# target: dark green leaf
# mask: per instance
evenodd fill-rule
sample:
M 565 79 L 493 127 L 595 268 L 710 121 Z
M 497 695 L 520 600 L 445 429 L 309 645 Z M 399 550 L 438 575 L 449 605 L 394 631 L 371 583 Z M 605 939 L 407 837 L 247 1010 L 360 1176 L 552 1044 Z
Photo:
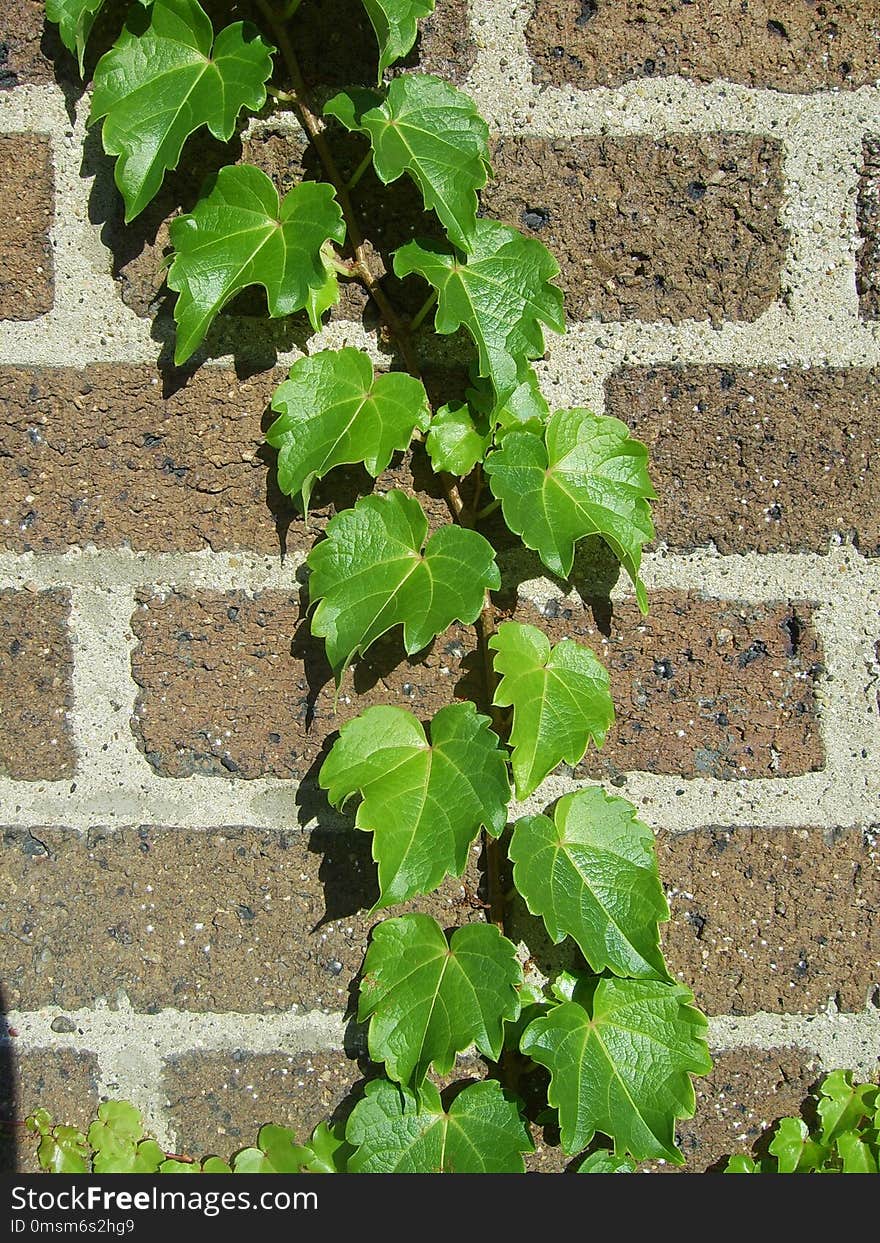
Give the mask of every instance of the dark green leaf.
M 408 53 L 414 44 L 418 33 L 418 21 L 434 11 L 435 0 L 363 0 L 364 6 L 376 34 L 380 51 L 378 73 L 380 81 L 385 69 Z

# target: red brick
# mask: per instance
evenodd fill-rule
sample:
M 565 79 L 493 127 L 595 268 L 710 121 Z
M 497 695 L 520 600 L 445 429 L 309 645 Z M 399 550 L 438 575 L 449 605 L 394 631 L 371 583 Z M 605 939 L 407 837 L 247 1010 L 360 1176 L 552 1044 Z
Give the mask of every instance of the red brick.
M 39 592 L 0 590 L 0 774 L 20 780 L 59 780 L 74 773 L 75 753 L 67 717 L 72 704 L 72 655 L 67 628 L 69 593 L 58 589 Z
M 77 1126 L 84 1133 L 96 1115 L 99 1102 L 98 1089 L 99 1070 L 96 1055 L 73 1050 L 47 1048 L 18 1053 L 13 1039 L 10 1051 L 0 1053 L 3 1072 L 0 1076 L 0 1174 L 16 1172 L 35 1173 L 39 1170 L 36 1154 L 38 1145 L 37 1139 L 21 1123 L 38 1108 L 46 1109 L 58 1124 Z
M 856 283 L 859 296 L 860 315 L 864 318 L 872 321 L 880 318 L 880 138 L 868 137 L 863 142 L 863 163 L 860 172 L 857 200 L 857 220 L 860 243 L 857 255 Z
M 0 320 L 22 321 L 35 319 L 52 308 L 54 297 L 53 257 L 49 237 L 54 201 L 54 178 L 49 143 L 46 138 L 29 135 L 0 135 Z
M 44 35 L 45 7 L 43 0 L 4 0 L 3 11 L 0 15 L 0 90 L 29 85 L 43 85 L 53 80 L 53 69 L 50 57 L 58 48 L 57 27 L 48 24 Z M 49 49 L 49 57 L 44 53 L 43 44 Z

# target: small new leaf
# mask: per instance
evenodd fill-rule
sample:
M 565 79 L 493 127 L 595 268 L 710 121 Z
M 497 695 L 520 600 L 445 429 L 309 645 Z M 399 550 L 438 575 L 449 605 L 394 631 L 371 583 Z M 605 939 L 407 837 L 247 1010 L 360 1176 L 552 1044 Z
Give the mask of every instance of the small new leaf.
M 378 78 L 380 82 L 386 68 L 408 53 L 414 44 L 418 33 L 418 21 L 434 11 L 435 0 L 363 0 L 364 6 L 376 34 L 380 51 Z
M 475 1044 L 480 1052 L 497 1062 L 503 1043 L 505 1020 L 516 1021 L 520 1010 L 518 989 L 523 980 L 515 946 L 493 925 L 470 924 L 455 930 L 449 942 L 435 919 L 423 914 L 410 914 L 382 922 L 375 928 L 365 961 L 359 1000 L 358 1022 L 369 1020 L 369 1049 L 371 1060 L 385 1063 L 388 1077 L 417 1089 L 432 1064 L 436 1073 L 445 1076 L 453 1067 L 456 1054 Z
M 607 670 L 590 650 L 570 640 L 563 640 L 552 649 L 544 633 L 533 626 L 505 621 L 488 643 L 495 652 L 494 669 L 502 676 L 494 696 L 495 706 L 513 707 L 512 760 L 517 799 L 526 799 L 562 759 L 573 766 L 583 758 L 591 739 L 600 748 L 615 717 Z
M 408 173 L 421 190 L 426 209 L 435 211 L 452 243 L 465 251 L 472 249 L 478 203 L 477 192 L 485 185 L 490 171 L 488 128 L 470 97 L 441 79 L 430 75 L 410 74 L 393 80 L 385 98 L 373 92 L 340 93 L 325 105 L 325 114 L 333 115 L 349 129 L 370 137 L 376 174 L 385 185 Z
M 215 39 L 211 22 L 197 0 L 153 0 L 149 26 L 142 34 L 143 17 L 133 10 L 116 45 L 100 59 L 95 72 L 90 124 L 104 118 L 102 141 L 107 155 L 118 156 L 114 177 L 126 203 L 125 221 L 130 221 L 142 211 L 159 190 L 166 170 L 176 168 L 186 139 L 204 124 L 218 140 L 228 141 L 234 132 L 236 120 L 241 110 L 259 111 L 266 99 L 265 84 L 272 71 L 272 47 L 264 42 L 253 25 L 239 22 L 226 27 Z
M 560 272 L 557 262 L 541 243 L 495 222 L 478 218 L 466 261 L 441 243 L 409 242 L 394 254 L 394 272 L 400 277 L 419 272 L 439 293 L 434 327 L 440 334 L 450 334 L 465 326 L 478 346 L 479 374 L 491 380 L 499 403 L 504 403 L 528 377 L 528 360 L 540 357 L 545 351 L 543 327 L 564 332 L 563 292 L 549 282 Z
M 598 1130 L 612 1139 L 616 1156 L 630 1154 L 635 1161 L 661 1158 L 680 1165 L 684 1161 L 674 1142 L 674 1120 L 694 1114 L 695 1096 L 690 1074 L 705 1074 L 712 1068 L 705 1037 L 706 1019 L 692 1005 L 692 996 L 684 986 L 658 981 L 602 979 L 597 982 L 584 979 L 575 990 L 575 999 L 564 1002 L 528 1026 L 521 1041 L 522 1052 L 551 1071 L 548 1102 L 558 1110 L 563 1149 L 570 1154 L 583 1150 Z
M 622 1174 L 635 1172 L 635 1166 L 628 1158 L 615 1156 L 610 1150 L 600 1149 L 587 1157 L 578 1168 L 577 1172 L 583 1174 Z
M 478 715 L 472 702 L 443 707 L 432 720 L 430 745 L 421 724 L 413 714 L 393 706 L 370 707 L 343 727 L 317 778 L 334 806 L 339 807 L 358 790 L 363 796 L 356 815 L 356 827 L 374 833 L 373 856 L 378 863 L 380 895 L 376 910 L 435 888 L 447 874 L 461 875 L 466 865 L 469 847 L 483 826 L 496 837 L 504 827 L 510 792 L 504 755 L 486 717 Z
M 433 417 L 426 440 L 426 447 L 434 472 L 447 472 L 464 478 L 484 456 L 490 439 L 488 430 L 477 425 L 466 403 L 452 402 L 440 408 Z
M 365 1096 L 354 1109 L 347 1124 L 346 1137 L 358 1149 L 348 1162 L 351 1173 L 524 1173 L 522 1154 L 534 1150 L 526 1123 L 496 1081 L 473 1083 L 458 1094 L 448 1110 L 444 1110 L 437 1087 L 427 1081 L 417 1093 L 380 1079 L 367 1084 Z
M 251 285 L 261 285 L 266 292 L 270 316 L 286 316 L 306 307 L 315 316 L 327 305 L 328 282 L 332 282 L 322 250 L 326 241 L 343 242 L 346 228 L 331 185 L 303 181 L 293 187 L 281 201 L 269 177 L 254 166 L 240 165 L 221 168 L 209 193 L 197 203 L 192 213 L 172 220 L 169 233 L 175 251 L 167 279 L 170 288 L 180 293 L 174 312 L 178 327 L 175 361 L 178 365 L 186 361 L 204 340 L 211 322 L 236 293 Z
M 77 56 L 80 74 L 84 73 L 83 68 L 85 47 L 94 24 L 106 0 L 46 0 L 46 16 L 48 21 L 58 24 L 60 37 L 65 47 Z M 151 0 L 141 0 L 146 6 Z
M 608 969 L 618 976 L 668 979 L 659 943 L 658 922 L 670 918 L 657 869 L 652 831 L 636 818 L 636 809 L 624 799 L 608 796 L 597 786 L 562 797 L 556 805 L 553 822 L 545 815 L 526 816 L 516 822 L 509 852 L 514 866 L 514 882 L 532 914 L 541 916 L 555 944 L 569 934 L 576 942 L 595 973 Z
M 779 1174 L 813 1172 L 823 1165 L 828 1154 L 826 1149 L 812 1138 L 804 1120 L 788 1117 L 780 1120 L 776 1133 L 768 1148 L 769 1153 L 777 1159 Z
M 647 471 L 647 447 L 630 436 L 625 424 L 615 418 L 598 416 L 582 408 L 554 413 L 543 436 L 528 428 L 508 430 L 499 449 L 489 455 L 484 466 L 494 495 L 501 500 L 505 522 L 541 559 L 552 572 L 566 579 L 572 569 L 575 541 L 593 533 L 602 536 L 619 559 L 635 585 L 640 609 L 647 612 L 647 597 L 639 576 L 642 546 L 654 537 L 649 501 L 656 498 Z
M 314 481 L 322 478 L 335 466 L 362 462 L 374 478 L 387 467 L 394 451 L 408 448 L 414 430 L 427 431 L 431 411 L 422 383 L 405 373 L 393 372 L 375 375 L 369 357 L 359 349 L 325 350 L 297 361 L 272 398 L 272 409 L 280 413 L 267 432 L 266 441 L 278 450 L 278 482 L 283 493 L 300 498 L 307 511 Z
M 429 525 L 418 501 L 395 489 L 386 496 L 365 496 L 350 509 L 335 516 L 327 526 L 327 539 L 314 546 L 307 560 L 312 573 L 309 583 L 310 599 L 319 602 L 311 623 L 312 634 L 325 638 L 328 658 L 338 680 L 355 655 L 396 625 L 402 625 L 405 650 L 409 655 L 419 651 L 456 619 L 471 624 L 481 612 L 486 589 L 498 589 L 501 577 L 490 544 L 478 533 L 452 525 L 441 527 L 424 543 Z

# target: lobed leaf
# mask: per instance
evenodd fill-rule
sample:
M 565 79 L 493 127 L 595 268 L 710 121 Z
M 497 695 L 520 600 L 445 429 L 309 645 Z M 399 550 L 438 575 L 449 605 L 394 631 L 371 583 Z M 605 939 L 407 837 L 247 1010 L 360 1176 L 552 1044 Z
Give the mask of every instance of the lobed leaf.
M 265 84 L 272 71 L 272 48 L 251 24 L 239 22 L 226 27 L 215 38 L 211 21 L 197 0 L 153 0 L 148 28 L 141 33 L 144 18 L 133 9 L 117 44 L 99 60 L 95 73 L 90 124 L 104 118 L 102 137 L 105 153 L 117 157 L 114 179 L 125 200 L 127 223 L 141 212 L 160 189 L 166 170 L 176 168 L 186 139 L 204 125 L 214 137 L 227 142 L 232 136 L 238 114 L 244 109 L 259 111 L 266 99 Z
M 362 795 L 355 822 L 359 829 L 374 832 L 373 855 L 378 864 L 380 895 L 376 910 L 435 888 L 447 874 L 461 875 L 466 865 L 469 848 L 483 826 L 496 837 L 504 828 L 510 792 L 504 754 L 486 717 L 478 715 L 472 702 L 443 707 L 432 719 L 430 745 L 421 724 L 413 714 L 393 706 L 372 706 L 344 726 L 319 773 L 319 785 L 327 791 L 331 804 L 340 808 L 355 791 Z
M 375 376 L 370 358 L 358 349 L 346 348 L 337 351 L 325 350 L 295 362 L 287 380 L 276 389 L 271 408 L 280 414 L 267 431 L 266 441 L 279 451 L 277 470 L 279 486 L 286 495 L 300 496 L 307 511 L 314 482 L 340 464 L 362 463 L 374 478 L 388 466 L 394 451 L 408 448 L 414 430 L 426 431 L 430 421 L 430 408 L 423 384 L 404 372 L 390 372 Z
M 583 979 L 576 985 L 574 996 L 528 1026 L 521 1040 L 521 1051 L 551 1071 L 548 1102 L 558 1110 L 563 1149 L 570 1154 L 583 1150 L 598 1130 L 612 1139 L 617 1157 L 628 1153 L 637 1161 L 660 1157 L 679 1165 L 684 1161 L 674 1142 L 675 1119 L 692 1116 L 696 1102 L 690 1075 L 707 1073 L 711 1066 L 705 1035 L 706 1018 L 693 1007 L 691 993 L 681 985 L 659 981 L 603 978 L 597 982 Z
M 648 502 L 656 497 L 647 472 L 647 448 L 632 437 L 620 420 L 577 409 L 554 413 L 542 436 L 530 428 L 508 430 L 499 449 L 489 454 L 484 467 L 494 496 L 501 500 L 505 522 L 529 548 L 536 550 L 549 570 L 566 579 L 572 570 L 575 541 L 593 533 L 602 536 L 619 559 L 635 585 L 640 609 L 647 612 L 647 596 L 639 575 L 642 547 L 655 535 Z
M 46 0 L 46 16 L 48 21 L 58 24 L 61 41 L 68 50 L 77 56 L 80 72 L 82 76 L 85 47 L 94 24 L 106 0 Z M 141 0 L 142 3 L 149 4 L 151 0 Z
M 436 0 L 363 0 L 364 6 L 376 34 L 380 51 L 378 75 L 380 81 L 386 68 L 407 54 L 415 43 L 418 31 L 418 20 L 433 12 Z
M 369 1049 L 371 1060 L 385 1063 L 387 1076 L 403 1084 L 418 1088 L 431 1066 L 442 1076 L 454 1066 L 456 1054 L 473 1044 L 487 1057 L 497 1062 L 503 1044 L 505 1020 L 516 1021 L 520 1011 L 519 987 L 522 983 L 522 970 L 515 947 L 494 925 L 470 924 L 456 929 L 449 942 L 437 922 L 427 915 L 410 914 L 378 924 L 366 955 L 358 1009 L 358 1022 L 369 1020 Z
M 807 1126 L 801 1119 L 790 1117 L 780 1120 L 775 1136 L 768 1146 L 769 1153 L 777 1159 L 778 1173 L 783 1174 L 813 1172 L 822 1167 L 828 1155 L 827 1149 L 812 1139 Z
M 495 1080 L 473 1083 L 458 1094 L 447 1111 L 435 1086 L 427 1081 L 418 1094 L 387 1081 L 379 1080 L 367 1084 L 365 1096 L 354 1109 L 346 1127 L 346 1137 L 357 1149 L 348 1164 L 351 1173 L 523 1173 L 522 1154 L 534 1150 L 526 1122 Z
M 467 404 L 460 402 L 451 402 L 440 408 L 433 417 L 426 440 L 426 447 L 434 472 L 447 472 L 462 477 L 467 475 L 484 457 L 490 438 L 488 430 L 476 423 Z
M 451 334 L 464 325 L 478 346 L 479 374 L 491 380 L 499 403 L 504 403 L 529 376 L 528 361 L 544 354 L 543 326 L 564 332 L 563 292 L 549 281 L 559 273 L 558 263 L 542 244 L 496 222 L 478 218 L 466 261 L 444 244 L 412 241 L 401 248 L 394 255 L 394 271 L 400 278 L 414 272 L 423 276 L 439 293 L 434 327 L 441 334 Z
M 169 234 L 175 251 L 168 277 L 168 287 L 180 293 L 174 312 L 178 327 L 175 363 L 184 363 L 202 343 L 214 318 L 236 293 L 251 285 L 261 285 L 266 291 L 269 314 L 277 318 L 307 308 L 317 331 L 320 322 L 314 317 L 326 308 L 329 284 L 335 285 L 322 252 L 327 239 L 342 243 L 346 228 L 331 186 L 307 181 L 294 186 L 281 201 L 271 180 L 255 166 L 239 165 L 221 168 L 208 194 L 199 200 L 192 213 L 172 220 Z
M 817 1112 L 822 1123 L 820 1140 L 825 1145 L 831 1144 L 840 1134 L 858 1127 L 864 1120 L 872 1115 L 880 1102 L 880 1088 L 873 1084 L 865 1083 L 853 1085 L 853 1072 L 839 1069 L 827 1075 L 820 1086 L 820 1098 L 817 1105 Z
M 429 524 L 418 501 L 395 489 L 385 496 L 362 497 L 352 508 L 335 516 L 327 526 L 327 539 L 314 547 L 306 560 L 312 572 L 309 584 L 310 599 L 319 602 L 311 623 L 312 634 L 325 638 L 328 658 L 338 680 L 356 654 L 364 652 L 372 642 L 396 625 L 402 625 L 405 650 L 410 655 L 420 650 L 455 620 L 472 623 L 481 612 L 486 589 L 498 589 L 501 577 L 490 544 L 476 532 L 452 525 L 441 527 L 424 543 Z
M 85 1136 L 75 1127 L 60 1125 L 40 1130 L 41 1137 L 37 1152 L 37 1157 L 40 1168 L 50 1173 L 61 1174 L 78 1174 L 91 1172 L 90 1152 Z
M 562 759 L 573 766 L 583 758 L 591 739 L 600 748 L 615 717 L 607 670 L 589 649 L 565 638 L 552 649 L 544 633 L 533 626 L 504 621 L 488 643 L 494 653 L 494 669 L 501 677 L 493 701 L 496 706 L 513 707 L 514 715 L 510 739 L 513 749 L 512 763 L 517 799 L 526 799 Z
M 470 97 L 440 78 L 422 74 L 409 74 L 392 81 L 385 96 L 369 91 L 341 92 L 325 104 L 324 113 L 335 117 L 350 131 L 360 132 L 371 139 L 375 172 L 383 184 L 390 184 L 407 172 L 422 192 L 426 210 L 434 210 L 452 243 L 466 252 L 473 247 L 479 191 L 486 183 L 491 170 L 487 126 Z
M 624 799 L 607 796 L 601 788 L 595 787 L 564 796 L 556 805 L 553 822 L 545 815 L 525 816 L 516 822 L 509 850 L 514 866 L 514 882 L 533 915 L 541 916 L 554 943 L 559 943 L 567 934 L 575 940 L 594 973 L 608 969 L 618 976 L 669 979 L 660 948 L 658 921 L 668 920 L 669 912 L 657 870 L 652 831 L 636 818 L 636 809 Z
M 622 1174 L 635 1172 L 635 1167 L 628 1158 L 616 1156 L 608 1149 L 599 1149 L 587 1157 L 578 1168 L 577 1172 L 583 1174 Z

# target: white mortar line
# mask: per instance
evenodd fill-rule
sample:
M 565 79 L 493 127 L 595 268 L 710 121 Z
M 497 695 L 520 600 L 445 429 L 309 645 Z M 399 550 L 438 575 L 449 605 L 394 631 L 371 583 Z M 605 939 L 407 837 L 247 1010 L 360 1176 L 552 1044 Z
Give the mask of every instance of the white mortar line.
M 149 587 L 159 591 L 170 588 L 220 591 L 241 590 L 254 593 L 271 589 L 295 593 L 300 589 L 297 572 L 304 563 L 304 554 L 298 550 L 290 552 L 283 560 L 277 555 L 258 554 L 245 551 L 215 552 L 208 548 L 188 553 L 143 553 L 124 548 L 99 549 L 89 546 L 84 549 L 74 547 L 63 553 L 0 553 L 0 588 L 24 588 L 41 590 L 52 587 L 119 588 Z
M 829 1001 L 827 1008 L 816 1015 L 780 1014 L 762 1012 L 749 1016 L 722 1016 L 709 1019 L 709 1046 L 716 1052 L 757 1047 L 766 1049 L 793 1046 L 814 1052 L 827 1072 L 835 1068 L 852 1069 L 856 1075 L 876 1080 L 880 1069 L 880 1009 L 869 1003 L 861 1013 L 843 1013 L 838 1011 L 833 1001 Z

